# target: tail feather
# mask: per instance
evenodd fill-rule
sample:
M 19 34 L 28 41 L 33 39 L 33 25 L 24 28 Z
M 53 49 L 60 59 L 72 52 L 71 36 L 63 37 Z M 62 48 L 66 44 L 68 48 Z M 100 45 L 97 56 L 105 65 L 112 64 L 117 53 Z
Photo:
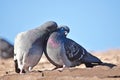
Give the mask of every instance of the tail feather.
M 91 67 L 102 64 L 103 63 L 100 59 L 95 56 L 91 55 L 93 54 L 87 53 L 82 60 L 82 63 L 85 64 L 86 67 Z

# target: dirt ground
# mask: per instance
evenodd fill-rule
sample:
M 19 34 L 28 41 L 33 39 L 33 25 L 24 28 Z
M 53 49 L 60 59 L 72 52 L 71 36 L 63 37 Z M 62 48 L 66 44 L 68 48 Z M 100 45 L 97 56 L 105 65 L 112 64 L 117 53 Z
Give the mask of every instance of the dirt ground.
M 92 54 L 98 57 L 104 62 L 105 62 L 105 64 L 101 66 L 96 66 L 92 68 L 85 68 L 85 66 L 83 65 L 78 66 L 74 68 L 66 69 L 62 71 L 56 70 L 51 70 L 56 66 L 54 66 L 48 62 L 46 58 L 44 57 L 46 56 L 43 56 L 38 65 L 34 67 L 32 71 L 28 73 L 22 74 L 18 74 L 14 72 L 14 64 L 13 59 L 8 59 L 6 60 L 0 59 L 0 80 L 120 80 L 120 49 L 115 49 L 113 50 L 109 50 L 101 52 L 92 52 Z M 114 66 L 115 65 L 117 66 Z

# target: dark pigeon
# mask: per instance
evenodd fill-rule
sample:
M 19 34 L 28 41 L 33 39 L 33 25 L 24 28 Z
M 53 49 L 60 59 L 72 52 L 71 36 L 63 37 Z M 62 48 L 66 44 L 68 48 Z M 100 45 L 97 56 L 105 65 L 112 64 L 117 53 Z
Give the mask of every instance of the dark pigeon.
M 49 35 L 52 32 L 57 29 L 57 25 L 56 22 L 52 21 L 49 21 L 40 26 L 34 29 L 24 32 L 19 33 L 15 39 L 14 50 L 14 57 L 15 67 L 15 71 L 18 73 L 23 73 L 27 71 L 27 72 L 31 70 L 39 61 L 40 60 L 43 53 L 44 43 L 46 39 Z
M 11 44 L 6 40 L 2 38 L 0 38 L 0 58 L 3 59 L 13 58 L 14 52 L 12 51 L 14 51 L 13 47 L 14 48 L 12 44 Z
M 93 67 L 94 65 L 101 64 L 102 62 L 102 61 L 88 52 L 87 51 L 86 49 L 85 49 L 80 45 L 74 41 L 66 37 L 67 33 L 69 33 L 70 29 L 66 26 L 61 26 L 63 27 L 59 27 L 56 31 L 52 33 L 48 39 L 48 41 L 46 45 L 46 47 L 45 54 L 48 59 L 52 64 L 56 66 L 56 68 L 63 67 L 63 66 L 68 67 L 73 67 L 77 66 L 81 64 L 85 64 L 87 68 L 88 67 Z

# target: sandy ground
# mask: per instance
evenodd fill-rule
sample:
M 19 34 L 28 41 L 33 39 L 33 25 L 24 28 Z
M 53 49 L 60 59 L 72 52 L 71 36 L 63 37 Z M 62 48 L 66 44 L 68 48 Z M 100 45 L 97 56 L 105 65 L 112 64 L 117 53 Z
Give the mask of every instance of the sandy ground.
M 78 67 L 62 70 L 64 71 L 54 70 L 52 71 L 51 69 L 55 68 L 54 67 L 53 65 L 49 63 L 45 57 L 46 56 L 43 56 L 38 65 L 33 68 L 32 72 L 27 73 L 23 74 L 18 74 L 14 72 L 14 64 L 13 59 L 9 59 L 5 60 L 0 59 L 0 80 L 120 80 L 120 49 L 115 49 L 113 50 L 109 50 L 101 52 L 92 52 L 95 56 L 99 57 L 104 63 L 105 61 L 105 65 L 100 66 L 96 66 L 92 68 L 85 68 L 85 66 L 84 65 L 76 66 Z M 113 67 L 113 64 L 118 65 Z

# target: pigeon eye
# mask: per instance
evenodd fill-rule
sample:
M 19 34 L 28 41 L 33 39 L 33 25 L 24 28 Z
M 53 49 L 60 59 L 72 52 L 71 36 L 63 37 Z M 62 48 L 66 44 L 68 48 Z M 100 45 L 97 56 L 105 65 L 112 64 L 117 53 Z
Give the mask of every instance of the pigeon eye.
M 63 28 L 62 26 L 61 30 L 65 29 Z

